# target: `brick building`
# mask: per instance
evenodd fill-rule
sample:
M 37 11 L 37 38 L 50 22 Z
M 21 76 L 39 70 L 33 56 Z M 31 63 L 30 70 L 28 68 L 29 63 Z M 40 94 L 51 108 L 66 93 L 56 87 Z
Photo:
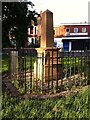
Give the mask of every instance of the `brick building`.
M 90 49 L 90 23 L 89 25 L 86 21 L 85 23 L 64 23 L 57 26 L 55 26 L 53 27 L 54 33 L 54 42 L 56 47 L 62 47 L 65 48 L 63 49 L 67 51 L 67 50 L 71 51 L 72 50 L 83 50 Z M 36 26 L 33 24 L 28 30 L 28 41 L 35 44 L 38 40 L 40 43 L 41 37 L 41 24 L 42 16 L 42 12 L 41 10 L 40 15 L 41 16 L 37 17 L 37 26 Z
M 32 21 L 31 26 L 28 27 L 28 45 L 32 44 L 37 45 L 38 42 L 39 44 L 41 37 L 41 21 L 42 11 L 40 11 L 40 16 L 39 14 L 37 18 L 36 16 L 37 21 L 37 25 L 34 24 L 34 21 Z
M 90 24 L 89 24 L 85 22 L 86 23 L 80 23 L 66 24 L 67 23 L 61 24 L 61 25 L 57 27 L 56 25 L 54 28 L 54 38 L 61 38 L 63 43 L 63 46 L 64 50 L 70 50 L 68 51 L 73 50 L 83 50 L 90 49 Z

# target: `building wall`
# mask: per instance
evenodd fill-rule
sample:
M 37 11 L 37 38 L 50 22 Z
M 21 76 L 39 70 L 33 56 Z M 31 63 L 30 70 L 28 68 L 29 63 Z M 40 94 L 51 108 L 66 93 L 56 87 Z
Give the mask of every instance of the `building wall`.
M 60 36 L 65 36 L 66 31 L 66 27 L 63 25 L 61 26 L 60 27 Z
M 70 36 L 77 36 L 75 35 L 79 36 L 83 36 L 81 35 L 86 36 L 90 36 L 90 25 L 80 24 L 79 25 L 75 24 L 76 25 L 63 25 L 56 27 L 54 27 L 55 33 L 54 37 L 60 37 L 67 36 L 67 29 L 71 30 L 70 31 L 70 35 L 68 34 Z M 82 28 L 83 29 L 86 28 L 86 31 L 84 32 L 82 32 Z M 73 31 L 76 29 L 78 29 L 78 32 Z
M 38 25 L 37 28 L 37 36 L 40 37 L 41 35 L 41 25 Z
M 90 37 L 90 24 L 88 27 L 88 34 Z
M 70 26 L 66 26 L 67 29 L 67 27 L 70 28 L 70 33 L 75 33 L 76 35 L 84 35 L 84 34 L 86 35 L 85 33 L 88 33 L 88 25 L 70 25 Z M 86 31 L 85 32 L 82 32 L 82 30 L 83 28 L 86 28 Z M 78 28 L 78 32 L 73 31 L 75 30 L 75 28 Z M 77 33 L 83 33 L 83 34 L 77 34 Z M 72 34 L 71 34 L 72 35 Z M 74 34 L 73 35 L 74 35 Z
M 60 27 L 58 26 L 59 27 L 54 27 L 54 37 L 56 37 L 60 36 Z

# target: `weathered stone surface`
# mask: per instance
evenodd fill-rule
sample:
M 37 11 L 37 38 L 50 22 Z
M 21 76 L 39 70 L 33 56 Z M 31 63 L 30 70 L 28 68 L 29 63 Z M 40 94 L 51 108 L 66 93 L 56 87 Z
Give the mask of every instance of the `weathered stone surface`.
M 38 57 L 35 63 L 34 64 L 34 78 L 37 79 L 45 81 L 50 80 L 56 79 L 60 79 L 61 77 L 61 66 L 60 62 L 58 58 L 58 50 L 60 49 L 55 48 L 54 45 L 54 40 L 53 25 L 53 13 L 51 11 L 47 10 L 46 11 L 42 13 L 41 29 L 41 39 L 40 48 L 35 49 L 37 50 Z
M 54 38 L 53 25 L 53 13 L 51 11 L 47 10 L 46 11 L 42 13 L 42 17 L 41 26 L 41 42 L 40 46 L 41 48 L 52 47 L 54 46 Z
M 11 74 L 18 74 L 18 51 L 11 51 Z

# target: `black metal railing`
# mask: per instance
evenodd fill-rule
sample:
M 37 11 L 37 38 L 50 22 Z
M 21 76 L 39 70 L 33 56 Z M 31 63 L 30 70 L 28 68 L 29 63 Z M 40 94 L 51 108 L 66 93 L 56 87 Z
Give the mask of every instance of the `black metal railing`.
M 35 48 L 26 48 L 18 49 L 18 52 L 16 49 L 12 49 L 8 48 L 9 49 L 3 49 L 3 53 L 2 60 L 3 60 L 2 64 L 3 72 L 5 71 L 4 67 L 6 66 L 6 71 L 8 71 L 10 77 L 7 77 L 8 80 L 9 78 L 12 82 L 22 94 L 23 94 L 27 93 L 32 95 L 33 94 L 41 95 L 42 94 L 50 94 L 73 89 L 77 87 L 88 85 L 90 82 L 90 51 L 76 51 L 66 52 L 62 51 L 61 53 L 58 49 L 54 50 L 53 47 L 50 52 L 47 52 L 47 54 L 42 53 L 44 52 L 38 54 Z M 5 62 L 6 60 L 6 64 Z

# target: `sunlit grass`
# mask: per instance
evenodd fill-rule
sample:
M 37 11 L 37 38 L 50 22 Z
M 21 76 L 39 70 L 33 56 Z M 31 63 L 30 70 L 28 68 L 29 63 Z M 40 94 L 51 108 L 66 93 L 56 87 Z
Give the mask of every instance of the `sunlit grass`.
M 45 99 L 47 100 L 33 100 L 25 99 L 27 100 L 22 100 L 15 98 L 10 97 L 8 98 L 6 94 L 3 94 L 2 107 L 2 111 L 1 111 L 3 120 L 4 119 L 7 118 L 13 119 L 22 118 L 28 119 L 26 118 L 42 118 L 40 119 L 47 118 L 54 118 L 58 119 L 63 118 L 90 118 L 89 107 L 89 103 L 88 96 L 90 93 L 90 89 L 88 87 L 84 87 L 81 92 L 81 93 L 78 94 L 60 98 L 55 100 Z

